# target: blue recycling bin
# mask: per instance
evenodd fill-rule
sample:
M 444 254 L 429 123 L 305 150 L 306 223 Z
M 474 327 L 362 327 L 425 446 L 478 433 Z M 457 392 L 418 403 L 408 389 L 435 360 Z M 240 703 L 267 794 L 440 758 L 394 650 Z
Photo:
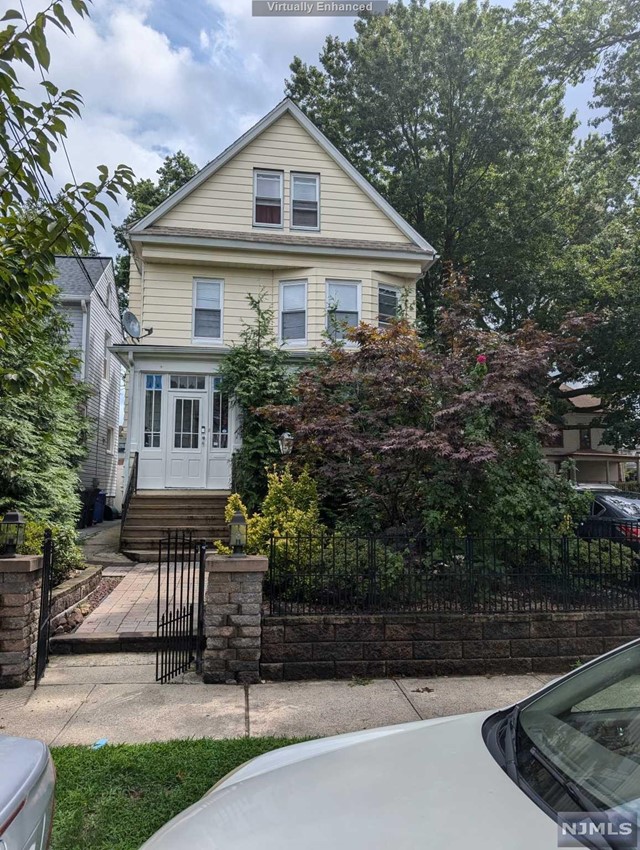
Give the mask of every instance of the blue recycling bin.
M 93 514 L 93 523 L 98 524 L 104 522 L 104 512 L 106 501 L 106 491 L 99 491 L 96 497 Z

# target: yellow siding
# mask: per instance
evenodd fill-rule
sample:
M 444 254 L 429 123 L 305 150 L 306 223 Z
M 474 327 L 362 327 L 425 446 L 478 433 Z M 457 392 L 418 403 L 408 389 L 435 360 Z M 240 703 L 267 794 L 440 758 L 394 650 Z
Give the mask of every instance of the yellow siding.
M 223 324 L 224 346 L 230 346 L 239 341 L 243 321 L 251 323 L 253 316 L 246 297 L 249 292 L 256 297 L 263 290 L 266 294 L 266 304 L 275 310 L 274 332 L 278 332 L 278 319 L 280 282 L 284 280 L 307 280 L 308 348 L 315 348 L 321 345 L 326 322 L 326 279 L 358 280 L 361 284 L 361 317 L 364 322 L 377 323 L 377 287 L 380 280 L 407 289 L 410 303 L 415 301 L 415 285 L 411 279 L 387 272 L 381 273 L 365 261 L 354 261 L 323 259 L 321 265 L 313 266 L 313 262 L 295 267 L 283 267 L 274 269 L 254 268 L 241 268 L 224 264 L 145 261 L 143 304 L 139 314 L 145 327 L 153 326 L 154 335 L 143 341 L 143 345 L 200 345 L 192 337 L 193 293 L 193 277 L 222 279 L 224 283 Z M 132 293 L 139 290 L 139 278 L 131 278 Z
M 141 277 L 132 257 L 130 265 L 129 286 L 129 308 L 136 316 L 141 317 L 142 311 L 142 288 Z
M 285 114 L 249 144 L 217 172 L 159 220 L 156 225 L 261 233 L 296 233 L 311 237 L 354 238 L 405 243 L 410 241 L 300 125 L 290 114 Z M 253 226 L 253 168 L 284 170 L 284 228 L 272 230 Z M 290 171 L 320 173 L 320 231 L 290 230 Z

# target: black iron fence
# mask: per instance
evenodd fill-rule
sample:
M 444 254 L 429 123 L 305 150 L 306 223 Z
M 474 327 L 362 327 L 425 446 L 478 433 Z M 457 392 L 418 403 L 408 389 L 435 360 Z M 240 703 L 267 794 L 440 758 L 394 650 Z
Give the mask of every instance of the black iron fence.
M 50 648 L 51 610 L 54 572 L 55 568 L 55 546 L 50 529 L 46 530 L 43 543 L 43 560 L 42 581 L 37 635 L 36 658 L 34 677 L 34 690 L 38 685 L 48 664 Z
M 302 537 L 272 538 L 270 546 L 270 564 L 265 589 L 270 614 L 377 613 L 432 612 L 505 614 L 534 611 L 551 612 L 637 609 L 640 601 L 640 564 L 635 549 L 640 549 L 640 522 L 631 520 L 618 523 L 584 524 L 572 534 L 511 537 L 490 536 L 410 535 Z
M 164 684 L 188 670 L 195 660 L 197 672 L 201 672 L 204 626 L 204 573 L 206 553 L 206 542 L 195 539 L 191 530 L 167 531 L 166 537 L 160 541 L 158 546 L 156 680 Z

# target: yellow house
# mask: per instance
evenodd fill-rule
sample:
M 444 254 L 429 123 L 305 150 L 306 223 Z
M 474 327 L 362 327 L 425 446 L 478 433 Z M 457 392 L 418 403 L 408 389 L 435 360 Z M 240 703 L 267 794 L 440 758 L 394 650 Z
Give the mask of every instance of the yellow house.
M 226 353 L 239 339 L 243 322 L 254 318 L 246 296 L 264 294 L 274 313 L 274 334 L 294 362 L 322 344 L 326 330 L 340 335 L 343 324 L 384 323 L 404 304 L 415 305 L 415 283 L 435 260 L 435 250 L 376 191 L 290 99 L 286 99 L 128 232 L 131 251 L 129 338 L 114 349 L 128 369 L 126 409 L 127 413 L 126 481 L 137 475 L 132 489 L 168 496 L 178 490 L 228 492 L 231 485 L 231 459 L 238 442 L 236 413 L 221 392 L 217 371 Z

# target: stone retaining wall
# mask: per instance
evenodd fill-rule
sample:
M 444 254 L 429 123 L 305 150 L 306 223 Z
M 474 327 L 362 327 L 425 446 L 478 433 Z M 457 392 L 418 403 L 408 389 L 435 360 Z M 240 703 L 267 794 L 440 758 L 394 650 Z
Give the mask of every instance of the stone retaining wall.
M 580 663 L 640 636 L 640 613 L 608 611 L 579 613 L 536 613 L 513 615 L 464 615 L 430 614 L 357 616 L 263 616 L 260 672 L 263 679 L 273 680 L 450 675 L 516 674 L 534 672 L 561 673 Z
M 55 631 L 56 627 L 65 621 L 67 613 L 77 606 L 91 594 L 98 586 L 102 578 L 103 566 L 92 566 L 85 569 L 78 575 L 66 580 L 53 589 L 51 611 L 51 633 Z
M 21 686 L 32 677 L 35 666 L 42 577 L 42 564 L 43 560 L 41 556 L 19 556 L 13 559 L 0 559 L 0 688 L 13 688 Z

